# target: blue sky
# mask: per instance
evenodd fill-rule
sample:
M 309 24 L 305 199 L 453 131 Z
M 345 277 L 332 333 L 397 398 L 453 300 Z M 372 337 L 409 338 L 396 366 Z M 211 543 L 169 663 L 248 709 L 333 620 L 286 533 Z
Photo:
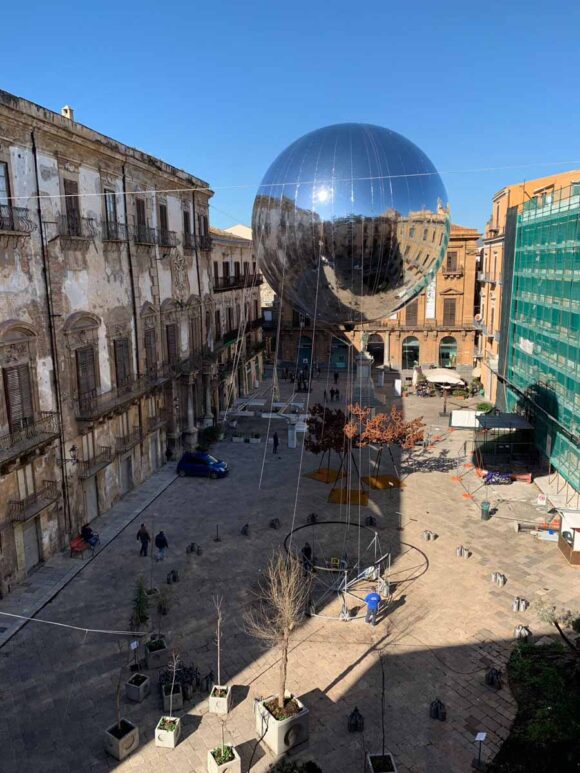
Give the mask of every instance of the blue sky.
M 381 124 L 406 135 L 428 154 L 442 174 L 448 191 L 455 223 L 482 228 L 489 215 L 491 195 L 503 185 L 580 165 L 579 43 L 580 2 L 461 2 L 317 0 L 288 2 L 192 2 L 108 1 L 91 4 L 32 0 L 23 8 L 14 2 L 3 8 L 0 53 L 0 87 L 55 110 L 68 103 L 75 107 L 77 120 L 115 138 L 141 148 L 209 181 L 216 190 L 211 223 L 225 228 L 239 221 L 249 223 L 255 190 L 272 159 L 295 138 L 319 126 L 342 121 L 360 121 Z M 519 167 L 485 172 L 472 171 L 491 167 Z M 567 165 L 544 163 L 569 160 Z

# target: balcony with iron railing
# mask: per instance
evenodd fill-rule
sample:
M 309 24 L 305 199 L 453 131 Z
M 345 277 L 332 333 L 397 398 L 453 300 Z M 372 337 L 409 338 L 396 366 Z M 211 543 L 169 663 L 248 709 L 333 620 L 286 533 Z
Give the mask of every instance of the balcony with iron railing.
M 152 246 L 158 243 L 157 233 L 156 229 L 143 224 L 139 224 L 134 227 L 133 236 L 134 242 L 137 244 Z
M 58 234 L 61 238 L 69 239 L 90 240 L 94 239 L 97 233 L 96 223 L 94 219 L 90 218 L 82 217 L 78 215 L 69 213 L 60 215 L 57 222 Z
M 212 237 L 208 234 L 203 235 L 198 235 L 196 238 L 198 248 L 202 251 L 210 251 L 212 246 Z
M 32 518 L 51 504 L 58 500 L 60 495 L 56 481 L 45 480 L 37 491 L 21 499 L 9 501 L 9 515 L 12 522 L 21 522 L 26 521 Z
M 224 276 L 214 280 L 213 292 L 222 292 L 230 290 L 245 289 L 260 286 L 263 282 L 263 278 L 260 273 L 250 274 L 240 274 L 242 273 L 231 276 Z
M 30 234 L 34 229 L 34 225 L 29 216 L 29 209 L 22 207 L 15 207 L 10 204 L 0 204 L 0 232 L 11 234 L 26 235 Z
M 128 240 L 128 229 L 126 224 L 124 223 L 109 221 L 102 221 L 102 237 L 104 241 L 119 242 L 124 242 Z
M 258 329 L 263 327 L 264 320 L 265 319 L 261 316 L 249 321 L 247 325 L 250 330 Z
M 195 245 L 195 239 L 193 234 L 189 233 L 183 233 L 183 245 L 184 249 L 189 251 L 194 249 Z
M 132 431 L 125 435 L 116 438 L 116 450 L 117 454 L 121 454 L 130 450 L 141 442 L 142 442 L 143 436 L 140 427 L 134 427 Z
M 20 427 L 16 428 L 0 436 L 0 464 L 13 460 L 22 454 L 27 453 L 48 443 L 57 438 L 59 434 L 58 417 L 55 412 L 42 412 L 39 417 L 31 419 Z
M 223 335 L 223 341 L 224 345 L 230 344 L 237 339 L 239 332 L 239 328 L 235 328 L 230 330 Z
M 123 384 L 98 394 L 96 390 L 84 394 L 75 401 L 75 415 L 78 421 L 94 421 L 109 413 L 116 411 L 161 385 L 171 378 L 170 366 L 165 365 L 150 369 L 147 374 L 136 377 L 131 377 Z
M 444 263 L 442 267 L 442 272 L 443 276 L 450 277 L 462 277 L 464 272 L 462 266 L 456 265 L 452 265 Z
M 146 434 L 151 434 L 167 424 L 168 418 L 166 411 L 160 410 L 158 413 L 152 416 L 147 416 L 145 420 L 145 426 Z
M 159 228 L 157 234 L 158 232 L 158 242 L 159 246 L 166 247 L 177 247 L 177 239 L 176 232 L 162 228 Z
M 109 447 L 98 446 L 95 455 L 85 460 L 78 460 L 77 465 L 78 473 L 78 477 L 82 479 L 88 478 L 94 475 L 102 469 L 109 465 L 113 460 L 113 456 L 112 449 Z

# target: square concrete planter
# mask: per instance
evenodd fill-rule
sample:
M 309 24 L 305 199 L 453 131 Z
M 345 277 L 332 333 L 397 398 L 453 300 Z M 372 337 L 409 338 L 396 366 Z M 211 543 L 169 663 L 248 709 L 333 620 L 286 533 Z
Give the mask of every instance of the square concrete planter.
M 293 697 L 301 711 L 294 716 L 278 721 L 268 710 L 265 705 L 276 696 L 271 696 L 255 704 L 256 736 L 265 743 L 277 758 L 283 755 L 293 748 L 305 743 L 309 736 L 309 711 L 300 700 L 288 693 L 286 697 Z
M 173 685 L 173 696 L 171 699 L 172 685 L 170 684 L 166 684 L 162 686 L 163 708 L 167 712 L 183 708 L 183 697 L 181 684 L 177 683 Z
M 234 756 L 234 759 L 219 765 L 216 761 L 212 750 L 208 752 L 207 767 L 208 773 L 241 773 L 241 759 L 235 747 L 231 745 L 226 744 L 226 748 L 230 748 Z M 220 747 L 216 747 L 218 750 Z
M 252 444 L 257 444 L 261 443 L 261 437 L 250 437 L 249 439 L 249 443 Z
M 175 748 L 179 741 L 181 733 L 181 721 L 179 718 L 166 716 L 162 716 L 155 730 L 155 745 L 162 748 Z M 167 727 L 168 723 L 174 725 L 171 727 Z
M 231 438 L 233 443 L 242 443 L 244 442 L 244 438 L 241 436 L 232 436 L 232 438 Z
M 214 713 L 220 715 L 225 715 L 230 711 L 231 703 L 231 691 L 230 686 L 214 685 L 209 697 L 209 709 L 210 713 Z M 225 691 L 225 695 L 215 694 L 224 691 Z
M 122 717 L 121 722 L 121 732 L 119 733 L 117 727 L 117 723 L 114 724 L 105 731 L 104 738 L 104 744 L 106 752 L 113 757 L 120 761 L 124 759 L 134 751 L 139 746 L 139 732 L 138 727 Z
M 169 650 L 163 636 L 150 641 L 145 644 L 145 650 L 147 666 L 149 668 L 159 668 L 167 665 L 169 657 Z
M 140 673 L 136 673 L 125 683 L 126 695 L 128 699 L 140 703 L 150 694 L 150 680 L 148 676 Z
M 367 753 L 366 757 L 367 765 L 366 769 L 367 773 L 397 773 L 397 768 L 394 759 L 390 753 L 386 752 L 385 754 L 379 753 L 375 754 Z

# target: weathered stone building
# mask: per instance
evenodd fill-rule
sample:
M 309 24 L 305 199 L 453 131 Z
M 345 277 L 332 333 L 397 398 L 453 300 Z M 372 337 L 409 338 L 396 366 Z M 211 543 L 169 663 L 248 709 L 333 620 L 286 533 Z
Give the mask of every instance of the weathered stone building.
M 70 108 L 60 115 L 0 91 L 0 537 L 0 591 L 4 591 L 46 557 L 66 546 L 69 538 L 165 461 L 167 448 L 175 453 L 196 442 L 197 427 L 211 423 L 224 377 L 221 350 L 229 314 L 220 312 L 220 331 L 214 327 L 226 288 L 213 288 L 208 206 L 212 192 L 206 182 L 75 122 Z M 242 360 L 244 390 L 260 378 L 261 369 L 254 359 L 248 372 Z M 253 295 L 249 307 L 252 347 L 259 334 Z M 252 247 L 235 245 L 245 255 Z
M 284 303 L 281 323 L 279 357 L 287 367 L 295 364 L 301 367 L 313 359 L 321 366 L 336 370 L 347 369 L 349 362 L 349 343 L 354 344 L 355 351 L 361 351 L 363 333 L 368 336 L 368 350 L 373 355 L 376 365 L 387 364 L 398 370 L 411 370 L 414 364 L 458 368 L 467 377 L 471 376 L 474 364 L 476 330 L 474 326 L 474 313 L 479 233 L 474 229 L 452 225 L 446 258 L 429 287 L 400 311 L 388 318 L 352 329 L 333 330 L 318 328 L 313 353 L 313 334 L 311 321 Z M 437 223 L 421 224 L 420 230 L 414 222 L 410 225 L 413 233 L 412 252 L 407 258 L 419 262 L 423 251 L 442 237 Z

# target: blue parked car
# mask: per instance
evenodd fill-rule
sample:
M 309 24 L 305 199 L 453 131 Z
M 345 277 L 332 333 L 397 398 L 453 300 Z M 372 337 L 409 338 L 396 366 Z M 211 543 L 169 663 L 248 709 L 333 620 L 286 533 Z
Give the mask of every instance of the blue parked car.
M 201 450 L 200 452 L 185 452 L 177 464 L 177 472 L 180 477 L 190 476 L 207 477 L 214 479 L 225 477 L 229 473 L 229 468 L 227 463 L 214 457 L 210 454 Z

